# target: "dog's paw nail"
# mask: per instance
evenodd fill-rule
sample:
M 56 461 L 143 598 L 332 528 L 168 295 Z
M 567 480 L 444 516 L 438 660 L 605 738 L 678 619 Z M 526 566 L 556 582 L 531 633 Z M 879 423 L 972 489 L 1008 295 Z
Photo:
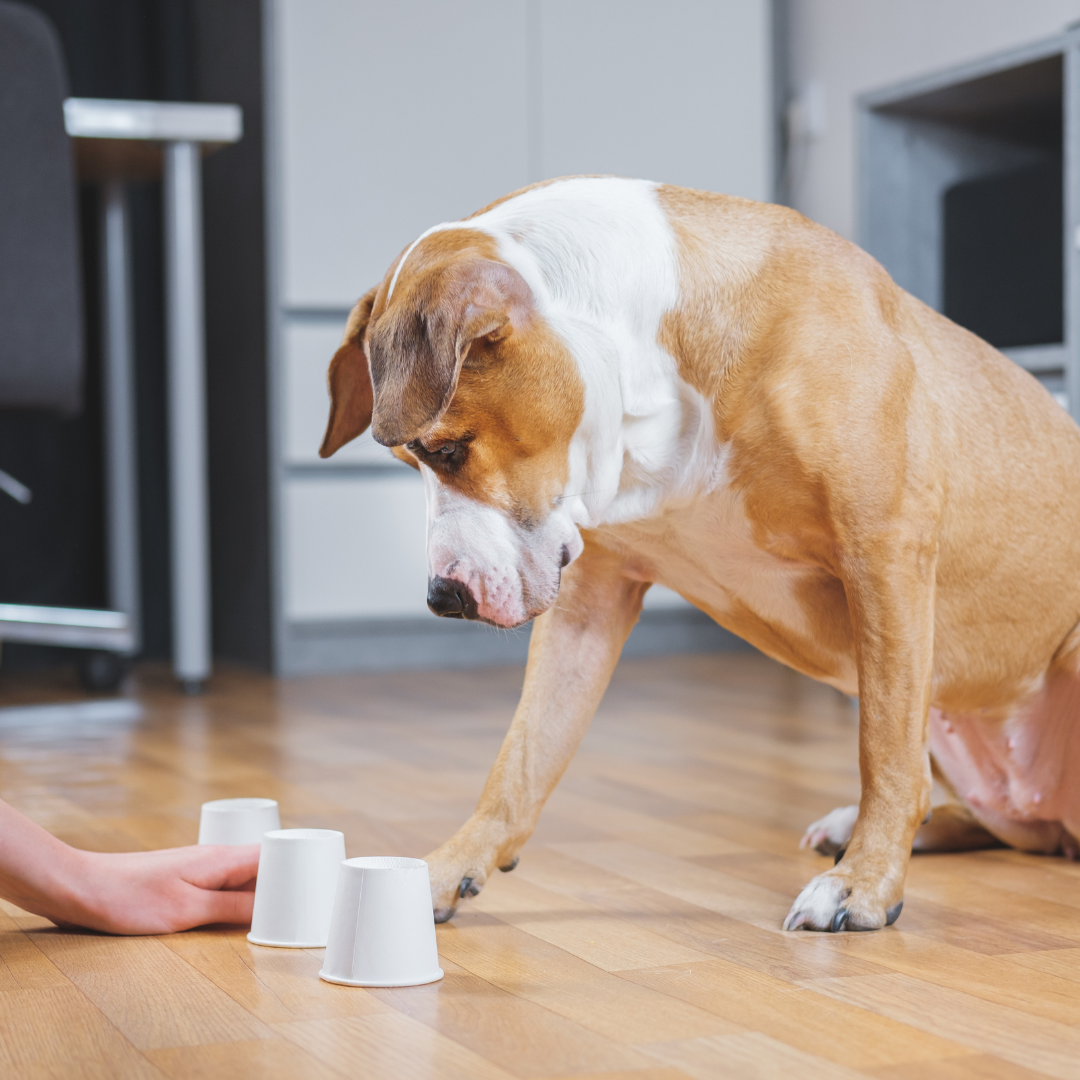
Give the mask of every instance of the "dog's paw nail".
M 886 910 L 886 921 L 885 925 L 889 926 L 896 922 L 901 913 L 903 906 L 903 899 L 899 902 Z
M 807 916 L 805 912 L 789 914 L 783 925 L 783 930 L 788 931 L 795 931 L 801 929 L 807 921 Z
M 515 857 L 509 864 L 497 868 L 504 873 L 508 873 L 514 870 L 518 864 L 519 860 L 519 857 Z
M 459 894 L 461 898 L 470 897 L 474 897 L 480 894 L 482 886 L 475 884 L 473 878 L 468 876 L 463 878 L 460 884 Z
M 456 909 L 450 905 L 446 907 L 437 908 L 433 912 L 435 924 L 440 924 L 448 922 L 454 916 Z
M 832 920 L 830 928 L 830 932 L 837 933 L 844 929 L 848 921 L 849 913 L 847 909 L 842 908 L 837 911 Z

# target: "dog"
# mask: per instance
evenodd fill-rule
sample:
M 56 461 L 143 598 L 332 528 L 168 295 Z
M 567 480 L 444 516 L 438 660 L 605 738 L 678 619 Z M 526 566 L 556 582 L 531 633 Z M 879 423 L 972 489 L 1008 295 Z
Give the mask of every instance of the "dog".
M 632 179 L 572 176 L 516 191 L 466 219 L 436 226 L 412 242 L 353 310 L 328 375 L 331 404 L 323 458 L 366 430 L 422 475 L 427 505 L 428 604 L 435 614 L 513 628 L 534 619 L 523 694 L 474 814 L 429 860 L 436 920 L 449 919 L 461 898 L 476 895 L 495 868 L 510 870 L 586 730 L 652 583 L 663 583 L 764 653 L 858 699 L 861 799 L 811 826 L 802 842 L 843 856 L 801 890 L 783 925 L 786 930 L 874 930 L 896 921 L 912 846 L 947 850 L 996 839 L 1027 851 L 1076 853 L 1080 806 L 1080 430 L 1036 380 L 993 348 L 903 291 L 868 254 L 788 208 Z M 929 814 L 932 771 L 951 789 L 951 802 Z

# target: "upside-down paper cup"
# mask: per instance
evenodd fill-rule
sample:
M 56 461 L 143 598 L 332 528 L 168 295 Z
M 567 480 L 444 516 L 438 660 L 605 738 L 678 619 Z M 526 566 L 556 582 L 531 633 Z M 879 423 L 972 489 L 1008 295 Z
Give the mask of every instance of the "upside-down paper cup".
M 259 844 L 265 832 L 280 829 L 278 802 L 267 798 L 236 798 L 211 801 L 202 804 L 198 844 L 240 845 Z
M 438 958 L 428 866 L 424 860 L 400 857 L 365 857 L 346 860 L 341 867 L 321 978 L 330 982 L 356 986 L 383 987 L 419 985 L 436 981 L 444 977 Z
M 316 829 L 285 829 L 266 832 L 262 839 L 251 928 L 247 938 L 252 944 L 288 948 L 311 948 L 326 946 L 339 870 L 345 858 L 344 835 L 339 831 Z

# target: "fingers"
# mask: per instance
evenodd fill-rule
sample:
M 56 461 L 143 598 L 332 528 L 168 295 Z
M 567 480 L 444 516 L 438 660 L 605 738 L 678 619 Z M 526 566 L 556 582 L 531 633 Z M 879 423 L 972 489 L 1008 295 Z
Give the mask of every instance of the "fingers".
M 232 846 L 205 845 L 174 849 L 181 864 L 178 868 L 183 879 L 198 888 L 208 890 L 231 890 L 248 891 L 253 890 L 258 868 L 260 847 L 256 845 Z
M 238 924 L 247 925 L 251 922 L 254 898 L 253 891 L 226 890 L 220 891 L 199 889 L 196 895 L 189 897 L 189 903 L 183 916 L 179 916 L 173 929 L 178 931 L 213 923 Z

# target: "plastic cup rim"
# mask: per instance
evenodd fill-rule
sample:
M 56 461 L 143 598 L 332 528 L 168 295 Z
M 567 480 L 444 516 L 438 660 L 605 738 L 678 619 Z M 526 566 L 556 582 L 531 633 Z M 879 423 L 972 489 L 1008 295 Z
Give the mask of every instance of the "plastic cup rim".
M 362 870 L 381 871 L 412 871 L 429 868 L 425 860 L 402 856 L 360 856 L 344 860 L 342 865 Z
M 343 839 L 344 835 L 341 831 L 325 829 L 292 828 L 284 829 L 269 830 L 263 833 L 263 837 L 275 840 L 293 841 L 304 840 L 335 840 L 339 838 Z
M 423 977 L 404 980 L 382 981 L 351 979 L 329 973 L 320 969 L 319 978 L 325 981 L 342 985 L 378 988 L 403 987 L 423 985 L 441 980 L 445 973 L 442 968 L 437 968 L 435 973 L 430 973 Z
M 212 800 L 202 804 L 201 810 L 213 813 L 240 813 L 267 809 L 278 806 L 277 800 L 266 798 L 245 798 Z
M 325 948 L 327 944 L 326 940 L 319 942 L 291 942 L 273 941 L 254 937 L 250 931 L 246 938 L 251 943 L 262 947 L 285 948 Z

